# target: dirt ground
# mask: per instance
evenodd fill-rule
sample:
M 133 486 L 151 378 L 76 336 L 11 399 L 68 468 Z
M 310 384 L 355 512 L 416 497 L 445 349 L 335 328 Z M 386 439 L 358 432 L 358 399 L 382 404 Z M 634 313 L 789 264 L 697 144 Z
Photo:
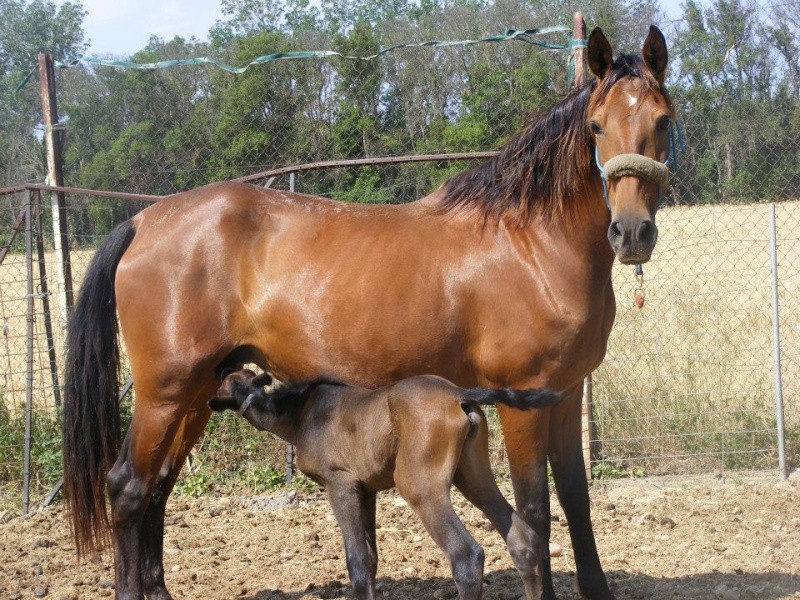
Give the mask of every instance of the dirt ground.
M 618 599 L 769 599 L 800 598 L 800 473 L 795 473 L 789 482 L 776 483 L 773 478 L 715 480 L 677 485 L 654 481 L 616 483 L 591 489 L 594 528 L 603 565 Z M 284 492 L 262 497 L 173 498 L 168 508 L 165 542 L 165 564 L 167 584 L 176 598 L 201 599 L 303 600 L 346 597 L 347 577 L 339 531 L 322 493 Z M 24 518 L 9 512 L 0 513 L 0 600 L 42 597 L 64 600 L 113 596 L 113 576 L 110 555 L 77 565 L 64 510 L 55 506 Z M 403 500 L 390 492 L 379 495 L 379 590 L 386 599 L 456 598 L 446 561 Z M 486 552 L 485 599 L 516 600 L 523 592 L 500 536 L 490 528 L 480 513 L 454 494 L 456 510 Z M 564 517 L 554 497 L 553 540 L 564 550 L 552 559 L 558 598 L 575 598 L 572 586 L 574 562 Z

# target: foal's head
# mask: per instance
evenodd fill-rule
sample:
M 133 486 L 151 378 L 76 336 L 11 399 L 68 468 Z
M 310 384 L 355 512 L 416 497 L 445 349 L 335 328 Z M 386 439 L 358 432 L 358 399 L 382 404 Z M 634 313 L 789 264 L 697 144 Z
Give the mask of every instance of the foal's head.
M 611 213 L 611 223 L 608 230 L 608 239 L 620 262 L 628 264 L 648 261 L 657 240 L 655 215 L 661 195 L 665 192 L 667 173 L 665 164 L 668 160 L 670 128 L 674 118 L 673 108 L 664 87 L 664 79 L 668 56 L 665 39 L 658 27 L 652 26 L 644 43 L 641 56 L 623 55 L 614 60 L 610 43 L 599 28 L 591 33 L 588 44 L 588 62 L 597 79 L 587 110 L 587 125 L 595 143 L 597 164 L 605 178 L 606 197 Z
M 221 412 L 225 410 L 234 410 L 243 415 L 249 406 L 255 399 L 263 403 L 271 399 L 263 388 L 274 381 L 267 371 L 259 375 L 248 369 L 243 369 L 227 374 L 218 390 L 215 397 L 209 401 L 209 407 L 216 412 Z

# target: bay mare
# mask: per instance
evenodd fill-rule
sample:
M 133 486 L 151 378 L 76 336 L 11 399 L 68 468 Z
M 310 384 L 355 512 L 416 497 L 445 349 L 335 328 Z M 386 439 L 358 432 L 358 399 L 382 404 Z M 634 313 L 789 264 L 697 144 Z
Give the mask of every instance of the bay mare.
M 281 380 L 294 381 L 325 377 L 372 389 L 415 374 L 436 374 L 465 387 L 551 388 L 564 392 L 563 403 L 534 413 L 499 407 L 518 511 L 546 543 L 551 532 L 546 464 L 550 461 L 556 490 L 568 520 L 581 595 L 595 599 L 613 598 L 600 565 L 592 530 L 581 445 L 580 382 L 602 361 L 616 309 L 610 274 L 614 259 L 629 263 L 648 261 L 655 244 L 659 184 L 627 172 L 608 179 L 608 209 L 598 166 L 624 153 L 650 162 L 665 161 L 672 108 L 663 84 L 668 52 L 661 32 L 652 26 L 640 56 L 624 55 L 614 60 L 610 45 L 599 29 L 590 36 L 587 59 L 597 78 L 543 113 L 487 163 L 455 176 L 428 197 L 400 206 L 357 205 L 232 183 L 215 184 L 166 198 L 115 229 L 99 248 L 88 271 L 68 329 L 64 422 L 64 484 L 79 554 L 96 551 L 110 538 L 115 552 L 116 598 L 168 600 L 162 561 L 164 507 L 185 458 L 209 420 L 208 400 L 215 395 L 222 373 L 251 361 Z M 120 362 L 115 305 L 134 383 L 135 407 L 130 429 L 121 445 L 117 379 Z M 549 558 L 542 565 L 543 598 L 554 598 Z M 106 514 L 105 491 L 111 502 L 111 519 Z

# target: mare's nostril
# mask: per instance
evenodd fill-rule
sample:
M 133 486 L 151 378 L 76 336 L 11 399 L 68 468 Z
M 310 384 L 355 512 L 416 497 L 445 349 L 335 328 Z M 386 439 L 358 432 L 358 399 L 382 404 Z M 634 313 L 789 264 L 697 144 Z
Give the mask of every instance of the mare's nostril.
M 638 225 L 636 233 L 636 237 L 637 241 L 647 244 L 652 242 L 655 229 L 651 220 L 644 220 Z
M 618 238 L 622 237 L 623 234 L 621 225 L 619 221 L 615 221 L 611 223 L 609 228 L 609 232 L 613 237 Z

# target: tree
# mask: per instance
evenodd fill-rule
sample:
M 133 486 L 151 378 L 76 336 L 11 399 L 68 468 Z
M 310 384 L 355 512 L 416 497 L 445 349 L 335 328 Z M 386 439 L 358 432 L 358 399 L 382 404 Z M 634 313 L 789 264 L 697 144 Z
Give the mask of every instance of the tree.
M 8 184 L 43 178 L 41 145 L 33 130 L 41 120 L 41 111 L 35 79 L 20 91 L 16 91 L 17 87 L 36 66 L 39 52 L 50 53 L 56 60 L 67 61 L 81 55 L 86 48 L 82 26 L 85 12 L 80 2 L 67 1 L 59 6 L 54 2 L 42 0 L 0 0 L 0 21 L 3 31 L 0 41 L 0 184 Z

